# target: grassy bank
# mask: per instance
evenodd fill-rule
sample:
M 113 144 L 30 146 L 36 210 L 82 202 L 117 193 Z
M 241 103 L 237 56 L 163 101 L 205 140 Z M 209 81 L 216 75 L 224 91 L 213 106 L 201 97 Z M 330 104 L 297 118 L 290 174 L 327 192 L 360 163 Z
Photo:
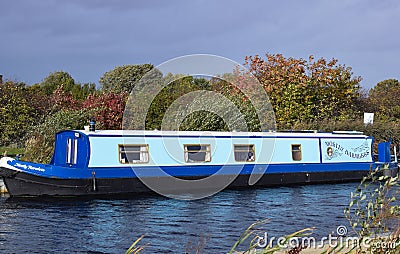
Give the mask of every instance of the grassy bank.
M 4 147 L 0 147 L 0 156 L 2 156 L 6 153 L 7 155 L 11 155 L 24 154 L 24 149 L 22 148 L 18 148 L 8 147 L 2 146 Z

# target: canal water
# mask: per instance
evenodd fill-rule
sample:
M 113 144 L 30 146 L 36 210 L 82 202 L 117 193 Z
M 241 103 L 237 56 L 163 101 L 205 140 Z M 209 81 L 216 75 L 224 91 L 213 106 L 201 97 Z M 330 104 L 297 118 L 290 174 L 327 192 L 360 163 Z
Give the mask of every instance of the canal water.
M 341 225 L 349 226 L 342 212 L 349 202 L 350 192 L 355 190 L 359 183 L 348 183 L 344 184 L 314 185 L 305 186 L 239 190 L 226 190 L 208 198 L 192 201 L 181 201 L 153 195 L 138 197 L 130 199 L 97 199 L 93 200 L 59 199 L 42 200 L 34 199 L 12 199 L 0 196 L 0 253 L 124 253 L 139 236 L 145 235 L 141 243 L 147 245 L 143 253 L 184 253 L 191 249 L 195 249 L 199 242 L 204 242 L 204 253 L 227 253 L 244 230 L 253 223 L 259 220 L 269 219 L 270 220 L 258 234 L 279 237 L 307 227 L 316 227 L 313 236 L 318 237 L 327 236 Z

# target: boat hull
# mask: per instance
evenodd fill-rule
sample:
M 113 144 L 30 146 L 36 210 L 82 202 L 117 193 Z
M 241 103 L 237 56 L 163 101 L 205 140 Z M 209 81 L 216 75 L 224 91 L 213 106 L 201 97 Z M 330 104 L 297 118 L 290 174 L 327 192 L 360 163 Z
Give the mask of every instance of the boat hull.
M 92 178 L 88 179 L 76 178 L 63 179 L 38 176 L 6 168 L 2 168 L 3 179 L 8 191 L 11 196 L 104 196 L 127 195 L 136 195 L 142 193 L 155 193 L 155 191 L 148 187 L 138 178 Z M 243 188 L 266 187 L 330 183 L 338 183 L 358 181 L 364 176 L 368 174 L 368 170 L 344 170 L 346 171 L 304 172 L 276 173 L 267 173 L 261 176 L 260 180 L 253 185 L 249 184 L 249 174 L 243 175 L 215 175 L 212 180 L 208 181 L 206 185 L 198 186 L 194 189 L 183 189 L 176 186 L 169 177 L 153 177 L 145 179 L 145 182 L 150 183 L 163 193 L 168 193 L 172 195 L 181 194 L 192 194 L 202 192 L 217 192 L 219 187 L 223 183 L 228 179 L 232 179 L 232 182 L 226 188 Z M 188 176 L 179 178 L 187 180 L 195 180 L 203 178 L 208 176 Z

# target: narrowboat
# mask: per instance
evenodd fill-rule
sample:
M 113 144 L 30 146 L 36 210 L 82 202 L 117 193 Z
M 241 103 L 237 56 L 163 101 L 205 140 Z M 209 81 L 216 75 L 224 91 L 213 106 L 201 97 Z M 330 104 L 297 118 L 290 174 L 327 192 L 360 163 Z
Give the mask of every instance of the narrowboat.
M 11 196 L 71 196 L 136 194 L 145 192 L 172 193 L 181 193 L 199 190 L 248 187 L 277 186 L 299 184 L 334 183 L 338 182 L 357 181 L 367 174 L 371 168 L 378 165 L 373 158 L 373 138 L 357 132 L 339 132 L 325 133 L 313 131 L 303 132 L 222 132 L 176 131 L 96 130 L 66 130 L 56 134 L 54 152 L 50 164 L 39 164 L 6 157 L 0 158 L 0 174 Z M 383 154 L 379 155 L 381 163 L 390 162 L 390 143 L 379 144 Z M 184 181 L 186 185 L 180 185 L 179 181 Z

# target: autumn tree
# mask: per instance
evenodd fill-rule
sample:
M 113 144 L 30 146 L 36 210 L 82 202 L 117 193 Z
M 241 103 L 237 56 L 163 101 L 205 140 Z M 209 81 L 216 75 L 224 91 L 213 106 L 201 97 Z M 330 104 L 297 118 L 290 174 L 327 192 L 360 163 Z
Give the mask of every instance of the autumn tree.
M 379 116 L 384 116 L 391 117 L 400 118 L 400 82 L 395 79 L 388 79 L 378 83 L 376 86 L 369 91 L 369 95 L 367 100 L 368 102 L 370 112 L 375 112 Z
M 354 117 L 358 110 L 358 101 L 360 97 L 360 77 L 354 77 L 351 68 L 344 65 L 338 64 L 338 60 L 334 59 L 328 61 L 322 58 L 317 60 L 311 55 L 308 60 L 303 59 L 287 58 L 280 54 L 267 54 L 265 59 L 257 55 L 246 57 L 246 64 L 252 73 L 257 77 L 267 93 L 270 99 L 276 115 L 276 119 L 277 123 L 280 128 L 291 128 L 293 124 L 299 121 L 320 121 L 324 119 L 341 119 Z
M 149 64 L 142 64 L 140 65 L 129 65 L 119 66 L 110 71 L 107 72 L 101 77 L 99 81 L 102 91 L 112 91 L 116 93 L 127 92 L 129 94 L 137 82 L 148 72 L 153 69 L 153 65 Z
M 31 125 L 36 125 L 43 121 L 46 116 L 51 113 L 52 105 L 52 101 L 50 100 L 51 94 L 47 95 L 45 91 L 41 88 L 39 84 L 24 87 L 26 88 L 27 97 L 29 98 L 29 106 L 33 109 L 35 110 L 35 122 Z
M 82 108 L 91 113 L 91 117 L 95 117 L 96 120 L 100 125 L 103 129 L 122 129 L 123 111 L 124 113 L 125 106 L 127 99 L 127 92 L 117 93 L 110 91 L 88 95 L 90 96 L 83 102 Z
M 81 102 L 73 98 L 72 92 L 68 91 L 65 90 L 63 86 L 59 86 L 58 88 L 54 90 L 52 94 L 49 96 L 49 100 L 50 104 L 49 113 L 53 113 L 62 110 L 66 111 L 71 110 L 76 110 L 81 108 Z

